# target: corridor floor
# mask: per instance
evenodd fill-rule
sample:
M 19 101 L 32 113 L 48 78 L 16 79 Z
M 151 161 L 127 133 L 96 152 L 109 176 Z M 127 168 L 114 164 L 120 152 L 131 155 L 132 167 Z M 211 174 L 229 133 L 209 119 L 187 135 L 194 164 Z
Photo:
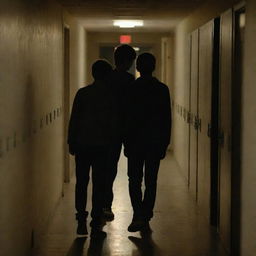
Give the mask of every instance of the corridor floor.
M 138 232 L 134 233 L 128 233 L 127 228 L 131 220 L 132 215 L 131 206 L 128 193 L 128 184 L 126 170 L 126 158 L 122 157 L 119 163 L 119 172 L 114 186 L 115 196 L 113 208 L 115 215 L 115 220 L 107 223 L 104 229 L 107 233 L 107 237 L 104 241 L 90 239 L 90 237 L 84 238 L 76 238 L 76 223 L 74 217 L 73 200 L 75 180 L 73 178 L 71 183 L 65 185 L 65 195 L 62 199 L 51 221 L 47 233 L 41 238 L 40 247 L 35 250 L 34 256 L 145 256 L 226 256 L 215 230 L 208 225 L 206 220 L 200 214 L 191 196 L 188 191 L 187 186 L 183 177 L 180 173 L 177 164 L 170 153 L 161 163 L 158 180 L 158 184 L 157 199 L 155 207 L 155 214 L 150 224 L 153 231 L 151 235 L 143 235 Z M 89 210 L 90 208 L 90 199 L 89 201 Z

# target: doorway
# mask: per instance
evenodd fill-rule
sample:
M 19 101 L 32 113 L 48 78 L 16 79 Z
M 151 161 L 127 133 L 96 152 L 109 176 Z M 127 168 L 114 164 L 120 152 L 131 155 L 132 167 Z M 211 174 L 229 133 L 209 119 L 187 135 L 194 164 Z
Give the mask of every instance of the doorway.
M 235 8 L 234 17 L 234 53 L 233 72 L 232 95 L 232 99 L 231 103 L 232 109 L 232 144 L 231 165 L 232 173 L 231 180 L 232 178 L 231 197 L 231 225 L 232 229 L 231 236 L 231 246 L 232 252 L 234 256 L 239 255 L 240 249 L 240 241 L 241 205 L 241 98 L 242 88 L 243 66 L 243 59 L 244 39 L 245 25 L 246 19 L 245 8 L 239 6 Z

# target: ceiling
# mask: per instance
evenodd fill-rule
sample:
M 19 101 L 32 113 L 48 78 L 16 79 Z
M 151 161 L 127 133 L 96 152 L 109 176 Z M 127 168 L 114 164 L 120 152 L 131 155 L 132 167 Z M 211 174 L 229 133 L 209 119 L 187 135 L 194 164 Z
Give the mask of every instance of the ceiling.
M 59 0 L 59 1 L 71 15 L 77 17 L 83 25 L 88 31 L 120 32 L 169 32 L 174 29 L 177 24 L 206 0 Z M 129 29 L 113 27 L 113 19 L 140 19 L 144 20 L 144 26 L 132 29 Z

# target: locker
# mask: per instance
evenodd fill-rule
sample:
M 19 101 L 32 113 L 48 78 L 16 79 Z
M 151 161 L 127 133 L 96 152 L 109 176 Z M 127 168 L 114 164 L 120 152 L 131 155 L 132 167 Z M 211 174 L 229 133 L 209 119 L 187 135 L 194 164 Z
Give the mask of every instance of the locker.
M 213 56 L 213 46 L 214 22 L 213 20 L 202 26 L 199 30 L 199 66 L 198 87 L 199 85 L 198 94 L 198 112 L 199 120 L 198 143 L 198 204 L 201 210 L 205 216 L 209 219 L 210 217 L 210 199 L 211 177 L 211 140 L 209 134 L 209 129 L 211 125 L 211 116 L 212 84 L 212 74 L 213 66 L 212 68 Z
M 232 8 L 221 15 L 220 22 L 220 94 L 220 105 L 219 107 L 220 111 L 219 115 L 220 119 L 219 124 L 219 148 L 220 156 L 219 171 L 220 175 L 219 180 L 220 185 L 219 194 L 220 205 L 219 220 L 219 230 L 221 238 L 226 248 L 230 251 L 230 241 L 231 219 L 231 96 L 232 62 L 232 39 L 233 35 L 232 31 L 233 21 L 232 23 L 233 17 Z
M 190 123 L 189 128 L 189 176 L 189 187 L 191 192 L 197 201 L 197 172 L 198 158 L 197 160 L 198 152 L 198 131 L 196 122 L 198 114 L 198 58 L 199 40 L 198 36 L 199 36 L 198 30 L 191 33 L 190 42 L 190 81 L 190 87 L 189 110 L 190 114 L 189 123 Z

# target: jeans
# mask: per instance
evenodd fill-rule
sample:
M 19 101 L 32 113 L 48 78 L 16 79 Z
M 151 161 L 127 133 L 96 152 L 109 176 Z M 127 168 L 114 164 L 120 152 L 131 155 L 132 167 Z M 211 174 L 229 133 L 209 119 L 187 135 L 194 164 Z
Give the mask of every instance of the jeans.
M 104 189 L 106 182 L 106 167 L 108 150 L 103 147 L 85 147 L 82 149 L 78 150 L 75 156 L 76 166 L 76 175 L 75 198 L 76 217 L 77 221 L 86 219 L 88 212 L 86 211 L 87 197 L 87 189 L 90 177 L 90 167 L 92 167 L 92 204 L 91 217 L 94 219 L 100 219 L 102 215 L 102 211 L 104 200 L 103 193 L 104 195 Z
M 158 172 L 160 164 L 160 158 L 155 158 L 138 155 L 130 155 L 128 158 L 128 167 L 129 187 L 129 191 L 131 202 L 133 209 L 134 213 L 133 218 L 136 219 L 143 219 L 149 221 L 153 216 L 153 210 L 155 202 L 156 197 L 157 181 Z M 144 176 L 144 181 L 145 185 L 144 198 L 142 192 L 142 187 L 141 189 L 143 177 Z M 144 175 L 143 174 L 143 167 L 144 169 Z
M 114 195 L 113 194 L 113 184 L 117 174 L 118 167 L 118 163 L 120 156 L 122 145 L 121 141 L 120 143 L 111 144 L 108 156 L 107 167 L 106 189 L 105 197 L 104 208 L 111 208 L 113 200 Z

